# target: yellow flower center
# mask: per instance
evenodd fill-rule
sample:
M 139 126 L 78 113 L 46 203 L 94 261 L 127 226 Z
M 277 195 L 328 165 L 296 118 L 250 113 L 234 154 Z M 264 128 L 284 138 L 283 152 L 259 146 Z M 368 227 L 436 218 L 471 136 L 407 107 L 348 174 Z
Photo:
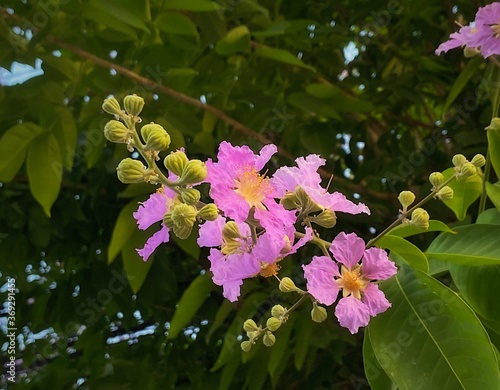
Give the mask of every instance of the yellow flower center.
M 270 277 L 276 275 L 281 267 L 276 263 L 272 263 L 272 264 L 261 262 L 261 270 L 259 274 L 260 276 L 265 277 Z
M 496 24 L 490 26 L 494 33 L 494 37 L 496 38 L 500 37 L 500 23 Z
M 352 294 L 356 299 L 361 299 L 362 293 L 366 287 L 369 283 L 369 280 L 361 276 L 361 266 L 358 265 L 351 270 L 348 269 L 344 266 L 341 267 L 341 278 L 335 281 L 339 287 L 342 288 L 344 298 Z
M 270 180 L 260 175 L 255 168 L 246 166 L 239 174 L 237 179 L 235 179 L 235 191 L 245 199 L 250 206 L 262 208 L 262 201 L 270 194 L 272 189 L 270 184 Z

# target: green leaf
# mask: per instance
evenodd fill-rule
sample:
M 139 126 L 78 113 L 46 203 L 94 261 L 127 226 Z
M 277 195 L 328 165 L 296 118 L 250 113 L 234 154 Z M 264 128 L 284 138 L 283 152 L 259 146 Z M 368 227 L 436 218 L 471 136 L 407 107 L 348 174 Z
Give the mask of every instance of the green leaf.
M 488 150 L 491 160 L 492 165 L 498 178 L 500 175 L 500 129 L 494 128 L 496 129 L 486 129 L 486 131 L 488 142 Z
M 241 52 L 248 52 L 250 49 L 250 32 L 247 26 L 241 25 L 229 31 L 225 37 L 218 41 L 215 47 L 216 52 L 220 55 L 224 55 L 224 56 Z
M 395 390 L 394 384 L 384 370 L 380 365 L 377 360 L 371 343 L 370 336 L 369 328 L 368 328 L 364 335 L 363 346 L 363 359 L 365 375 L 372 390 Z
M 479 215 L 476 221 L 476 224 L 493 224 L 500 225 L 500 213 L 497 209 L 493 208 L 484 211 Z
M 294 92 L 288 97 L 287 102 L 291 105 L 297 107 L 301 109 L 305 112 L 309 114 L 316 114 L 327 118 L 338 119 L 340 120 L 341 118 L 336 109 L 336 108 L 330 100 L 317 98 L 312 96 L 309 94 L 301 92 Z M 308 138 L 312 135 L 307 131 L 307 136 Z
M 0 140 L 0 156 L 2 156 L 0 160 L 0 180 L 6 182 L 11 181 L 15 176 L 21 167 L 25 159 L 29 147 L 32 141 L 44 131 L 41 127 L 31 122 L 24 122 L 24 123 L 16 125 L 7 130 Z
M 199 40 L 199 34 L 196 25 L 192 22 L 190 18 L 180 13 L 174 12 L 166 12 L 159 17 L 155 22 L 159 29 L 164 32 L 174 34 L 187 35 L 192 36 Z
M 129 4 L 126 2 L 109 0 L 105 1 L 91 1 L 90 6 L 95 7 L 102 13 L 117 19 L 126 24 L 133 27 L 141 30 L 149 34 L 149 29 L 142 18 L 137 15 L 135 9 L 131 9 L 132 3 Z
M 426 252 L 427 257 L 431 260 L 445 261 L 456 264 L 468 265 L 472 266 L 495 265 L 500 264 L 500 242 L 497 237 L 500 237 L 500 225 L 475 224 L 455 228 L 456 234 L 452 235 L 448 233 L 444 233 L 437 237 L 431 244 Z
M 198 233 L 199 226 L 195 225 L 189 237 L 185 239 L 178 238 L 175 234 L 171 234 L 172 239 L 182 250 L 195 259 L 198 259 L 200 255 L 200 247 L 197 243 Z
M 131 235 L 127 241 L 123 245 L 121 253 L 127 278 L 130 286 L 134 294 L 138 292 L 142 286 L 146 278 L 153 263 L 155 255 L 154 253 L 150 256 L 147 262 L 143 261 L 142 257 L 137 253 L 136 249 L 143 247 L 147 239 L 150 237 L 151 233 L 149 230 L 143 231 L 136 229 Z
M 443 203 L 453 211 L 459 220 L 464 220 L 469 206 L 481 195 L 482 189 L 482 181 L 478 174 L 463 179 L 457 180 L 452 180 L 448 185 L 453 189 L 454 193 L 453 198 Z M 442 173 L 446 180 L 454 174 L 454 168 L 449 168 Z
M 72 114 L 66 107 L 59 109 L 55 112 L 56 116 L 53 128 L 54 134 L 59 144 L 60 149 L 62 153 L 62 161 L 65 168 L 71 170 L 73 165 L 75 154 L 75 150 L 77 142 L 77 129 L 75 120 Z
M 500 182 L 493 184 L 489 182 L 486 182 L 486 191 L 488 196 L 498 211 L 499 209 L 500 211 Z
M 214 285 L 212 282 L 210 272 L 196 277 L 184 292 L 177 305 L 177 308 L 170 323 L 170 327 L 168 335 L 169 340 L 175 338 L 187 324 L 191 321 L 193 317 L 208 297 L 210 292 L 214 289 Z
M 128 242 L 134 231 L 138 229 L 136 220 L 134 219 L 133 214 L 139 207 L 137 198 L 129 203 L 121 210 L 115 223 L 110 243 L 108 247 L 108 264 L 111 264 L 127 242 Z
M 403 238 L 387 234 L 377 241 L 376 246 L 388 249 L 392 252 L 394 252 L 406 261 L 411 266 L 424 272 L 428 272 L 429 266 L 427 259 L 423 252 L 417 247 L 413 244 Z
M 241 364 L 241 357 L 240 359 L 241 352 L 235 349 L 233 353 L 233 358 L 227 363 L 222 371 L 220 380 L 218 390 L 228 390 L 234 382 L 234 377 L 236 374 L 238 368 Z
M 453 233 L 455 232 L 444 223 L 440 221 L 436 220 L 429 220 L 429 227 L 426 231 L 419 228 L 414 225 L 406 224 L 408 225 L 400 225 L 390 230 L 389 234 L 393 236 L 403 237 L 403 238 L 419 234 L 430 232 L 444 232 Z
M 277 382 L 284 367 L 287 363 L 290 357 L 291 352 L 290 345 L 290 338 L 295 317 L 291 317 L 287 322 L 283 324 L 275 334 L 276 338 L 276 343 L 271 348 L 268 365 L 268 372 L 274 384 Z
M 209 11 L 215 11 L 221 9 L 221 6 L 216 3 L 212 1 L 206 0 L 169 0 L 165 2 L 164 7 L 167 9 L 172 9 L 179 10 L 200 12 Z
M 294 359 L 294 363 L 297 370 L 299 371 L 302 369 L 303 365 L 306 360 L 307 354 L 310 347 L 310 342 L 312 334 L 315 329 L 315 325 L 311 321 L 310 311 L 308 310 L 303 312 L 297 320 L 294 329 L 295 338 Z
M 236 308 L 234 304 L 228 300 L 224 300 L 221 305 L 215 316 L 210 328 L 207 333 L 206 338 L 207 344 L 213 334 L 224 322 L 230 313 Z
M 337 95 L 341 92 L 340 88 L 336 87 L 332 85 L 319 83 L 315 83 L 313 84 L 309 84 L 306 88 L 306 92 L 312 96 L 320 99 L 324 99 L 331 98 Z
M 300 67 L 316 72 L 315 68 L 311 66 L 305 64 L 295 55 L 286 50 L 268 47 L 269 46 L 257 46 L 255 53 L 258 56 L 280 62 Z
M 391 308 L 371 320 L 368 330 L 374 353 L 379 363 L 400 390 L 431 389 L 441 390 L 474 389 L 497 389 L 500 382 L 500 374 L 494 349 L 484 328 L 472 310 L 451 290 L 423 272 L 405 267 L 396 276 L 381 285 L 386 297 L 392 304 Z
M 58 143 L 55 137 L 52 133 L 46 133 L 39 136 L 31 145 L 28 153 L 27 162 L 27 170 L 30 188 L 32 195 L 42 207 L 46 215 L 50 217 L 51 208 L 59 194 L 62 180 L 62 167 L 61 154 Z

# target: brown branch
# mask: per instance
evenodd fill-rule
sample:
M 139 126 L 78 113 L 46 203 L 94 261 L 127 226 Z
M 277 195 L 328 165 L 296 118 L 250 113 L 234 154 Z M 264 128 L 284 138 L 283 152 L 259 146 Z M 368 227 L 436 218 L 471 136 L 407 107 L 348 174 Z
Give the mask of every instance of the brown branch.
M 101 67 L 114 70 L 118 73 L 145 86 L 148 86 L 174 98 L 181 102 L 211 113 L 218 118 L 233 127 L 235 130 L 248 137 L 254 139 L 263 145 L 273 143 L 270 139 L 234 119 L 221 110 L 209 104 L 203 103 L 199 100 L 177 91 L 138 74 L 124 67 L 99 57 L 67 42 L 55 37 L 51 35 L 47 35 L 44 39 L 49 42 L 67 50 Z M 350 182 L 345 179 L 335 177 L 333 180 L 351 191 L 361 193 L 382 200 L 392 200 L 396 199 L 396 194 L 376 191 L 362 185 Z M 9 19 L 19 21 L 22 19 L 17 15 L 8 13 L 6 8 L 0 7 L 0 12 L 4 19 Z M 285 149 L 278 147 L 278 154 L 283 157 L 293 161 L 295 157 Z M 322 167 L 318 171 L 322 178 L 326 179 L 330 179 L 333 175 Z

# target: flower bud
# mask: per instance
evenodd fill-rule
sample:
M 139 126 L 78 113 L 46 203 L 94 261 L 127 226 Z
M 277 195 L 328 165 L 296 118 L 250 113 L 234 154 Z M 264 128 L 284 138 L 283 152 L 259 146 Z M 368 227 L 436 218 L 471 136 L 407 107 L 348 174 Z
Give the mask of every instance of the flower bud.
M 287 313 L 287 310 L 281 305 L 274 305 L 271 310 L 271 315 L 276 318 L 280 318 L 281 317 Z
M 229 241 L 238 239 L 242 237 L 240 233 L 238 225 L 233 221 L 228 221 L 224 226 L 222 230 L 222 237 L 224 241 Z
M 221 250 L 222 254 L 227 255 L 238 253 L 242 253 L 241 248 L 241 243 L 237 240 L 224 240 L 223 245 L 222 243 Z
M 123 101 L 124 107 L 127 113 L 135 117 L 139 115 L 143 108 L 145 103 L 143 98 L 134 94 L 133 95 L 129 95 L 125 97 Z
M 311 218 L 311 222 L 313 222 L 320 226 L 324 227 L 325 228 L 333 228 L 336 224 L 337 220 L 335 212 L 331 210 L 327 209 L 324 209 L 319 215 L 312 217 Z
M 141 129 L 141 134 L 144 140 L 145 144 L 145 150 L 154 151 L 160 151 L 165 150 L 169 147 L 171 140 L 170 136 L 162 126 L 158 124 L 152 123 L 145 125 Z
M 429 179 L 430 183 L 433 185 L 433 188 L 437 188 L 443 183 L 445 179 L 442 173 L 438 172 L 434 172 L 429 175 Z
M 240 344 L 241 348 L 244 352 L 249 352 L 252 347 L 253 343 L 251 341 L 245 340 Z
M 190 235 L 192 231 L 192 226 L 174 226 L 173 231 L 176 236 L 181 239 L 187 239 Z
M 439 190 L 436 194 L 435 196 L 439 199 L 443 201 L 445 201 L 449 200 L 453 198 L 454 192 L 452 188 L 448 186 L 445 186 Z
M 186 164 L 178 181 L 179 184 L 193 184 L 202 182 L 206 178 L 207 174 L 207 169 L 205 165 L 202 161 L 196 159 L 192 159 Z
M 457 179 L 460 178 L 460 179 L 470 177 L 476 174 L 477 174 L 477 168 L 470 162 L 466 162 L 461 168 L 459 175 L 458 174 Z
M 189 205 L 196 205 L 200 199 L 200 195 L 201 196 L 199 191 L 193 188 L 189 188 L 185 189 L 181 189 L 181 197 L 183 202 Z
M 297 292 L 301 290 L 295 285 L 295 284 L 292 279 L 288 277 L 283 277 L 285 278 L 282 278 L 279 284 L 279 287 L 280 291 L 287 293 L 292 292 Z
M 411 218 L 411 224 L 423 230 L 427 230 L 429 227 L 429 214 L 425 210 L 421 208 L 418 208 L 413 211 Z
M 261 328 L 258 326 L 257 325 L 254 320 L 250 319 L 248 319 L 244 322 L 243 327 L 244 331 L 247 332 L 260 332 Z
M 275 336 L 272 332 L 268 331 L 264 334 L 263 339 L 263 344 L 268 347 L 270 347 L 274 345 L 276 341 L 276 337 Z
M 327 312 L 325 308 L 316 304 L 316 302 L 313 303 L 313 308 L 311 312 L 311 317 L 314 322 L 320 323 L 326 320 L 327 318 Z
M 490 124 L 487 128 L 486 126 L 486 130 L 500 130 L 500 118 L 496 117 L 495 117 L 493 118 L 492 119 Z
M 460 169 L 467 161 L 467 160 L 464 155 L 460 154 L 457 154 L 453 156 L 452 161 L 453 165 L 457 168 Z
M 168 212 L 166 212 L 163 217 L 163 221 L 164 225 L 170 229 L 172 229 L 176 226 L 175 225 L 172 219 L 172 212 L 170 211 Z
M 117 168 L 117 175 L 120 181 L 125 184 L 128 184 L 144 182 L 147 175 L 148 171 L 141 161 L 128 158 L 124 158 L 119 164 Z
M 481 154 L 476 154 L 471 161 L 471 163 L 475 166 L 479 168 L 485 165 L 486 161 L 485 157 Z
M 176 227 L 183 228 L 192 228 L 196 220 L 197 211 L 195 207 L 181 203 L 181 204 L 176 205 L 173 209 L 171 213 L 171 217 L 173 222 Z
M 126 127 L 122 122 L 115 120 L 111 120 L 107 122 L 104 128 L 104 132 L 105 138 L 114 143 L 128 143 L 132 136 L 133 132 Z
M 466 58 L 471 58 L 480 54 L 480 52 L 478 49 L 465 46 L 463 50 L 464 56 Z
M 298 208 L 300 204 L 296 194 L 294 193 L 296 192 L 287 192 L 280 200 L 280 204 L 287 210 L 293 210 Z
M 406 212 L 406 208 L 412 204 L 415 200 L 415 196 L 413 192 L 409 191 L 403 191 L 399 194 L 398 199 L 405 210 Z
M 172 152 L 164 158 L 164 166 L 170 171 L 174 174 L 179 177 L 182 173 L 184 168 L 189 161 L 186 155 L 183 151 Z
M 198 215 L 201 218 L 205 220 L 212 221 L 216 220 L 219 215 L 219 211 L 216 205 L 212 203 L 211 203 L 204 206 L 199 210 Z
M 114 115 L 123 115 L 119 102 L 114 97 L 110 97 L 110 98 L 105 99 L 102 106 L 102 109 L 109 114 Z
M 271 331 L 276 331 L 281 326 L 282 322 L 280 319 L 274 317 L 270 317 L 267 321 L 266 323 L 266 327 Z

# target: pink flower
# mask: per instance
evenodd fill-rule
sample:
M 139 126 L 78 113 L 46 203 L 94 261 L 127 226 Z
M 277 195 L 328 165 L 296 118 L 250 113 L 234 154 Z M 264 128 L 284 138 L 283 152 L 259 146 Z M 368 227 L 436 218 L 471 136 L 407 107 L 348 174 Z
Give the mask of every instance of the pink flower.
M 294 192 L 297 186 L 302 187 L 309 197 L 320 206 L 335 212 L 344 212 L 352 214 L 364 213 L 370 214 L 369 208 L 365 205 L 361 203 L 357 205 L 349 200 L 342 194 L 338 192 L 329 193 L 327 190 L 321 187 L 321 177 L 317 171 L 319 167 L 325 165 L 326 160 L 319 157 L 318 155 L 313 154 L 306 157 L 301 157 L 296 159 L 297 167 L 283 167 L 277 170 L 271 180 L 272 185 L 276 188 L 277 197 L 282 197 L 288 192 Z
M 218 161 L 214 162 L 210 159 L 206 162 L 207 170 L 207 182 L 211 184 L 210 194 L 215 203 L 226 216 L 238 222 L 243 222 L 248 218 L 251 208 L 255 208 L 255 216 L 260 222 L 263 227 L 280 225 L 289 227 L 295 223 L 294 213 L 288 211 L 275 202 L 276 192 L 269 179 L 259 173 L 277 150 L 275 145 L 265 145 L 257 156 L 246 146 L 233 146 L 227 142 L 222 142 L 219 147 L 219 151 L 217 157 Z
M 331 305 L 337 300 L 338 294 L 342 290 L 342 297 L 336 306 L 335 313 L 341 326 L 348 328 L 352 334 L 357 333 L 358 329 L 367 325 L 371 316 L 375 316 L 387 310 L 391 305 L 381 290 L 371 281 L 378 280 L 385 280 L 396 274 L 397 270 L 393 262 L 389 260 L 386 252 L 378 248 L 365 249 L 364 241 L 355 234 L 340 233 L 333 241 L 330 250 L 341 267 L 327 256 L 314 257 L 311 263 L 303 267 L 309 293 L 322 304 Z
M 161 187 L 158 191 L 150 196 L 145 202 L 141 203 L 137 211 L 133 213 L 134 218 L 137 220 L 138 226 L 141 230 L 145 230 L 155 223 L 163 220 L 163 216 L 167 211 L 171 202 L 175 196 L 175 192 L 166 187 Z M 142 257 L 144 261 L 147 261 L 149 257 L 161 243 L 165 243 L 169 241 L 169 230 L 162 221 L 161 225 L 161 229 L 152 235 L 147 241 L 143 248 L 137 250 L 138 254 Z

